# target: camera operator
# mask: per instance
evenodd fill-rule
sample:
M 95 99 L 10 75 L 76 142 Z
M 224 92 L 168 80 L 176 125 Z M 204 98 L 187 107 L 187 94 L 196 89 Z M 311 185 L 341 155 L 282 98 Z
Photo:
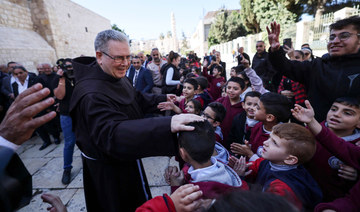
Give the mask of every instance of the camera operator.
M 223 78 L 224 76 L 225 81 L 227 80 L 226 71 L 226 63 L 222 61 L 221 60 L 221 56 L 219 51 L 216 51 L 214 55 L 211 58 L 211 62 L 209 66 L 207 67 L 210 73 L 211 76 L 213 71 L 213 70 L 216 65 L 219 65 L 223 67 L 224 69 L 224 70 L 221 75 Z
M 76 139 L 73 131 L 72 130 L 72 120 L 69 114 L 70 101 L 73 91 L 75 84 L 75 77 L 74 79 L 72 64 L 71 59 L 67 58 L 58 60 L 59 69 L 57 72 L 58 77 L 54 81 L 54 93 L 55 97 L 59 100 L 60 118 L 60 122 L 63 133 L 64 139 L 64 150 L 63 154 L 64 160 L 64 170 L 62 178 L 62 184 L 69 184 L 71 180 L 71 174 L 73 155 L 74 147 Z

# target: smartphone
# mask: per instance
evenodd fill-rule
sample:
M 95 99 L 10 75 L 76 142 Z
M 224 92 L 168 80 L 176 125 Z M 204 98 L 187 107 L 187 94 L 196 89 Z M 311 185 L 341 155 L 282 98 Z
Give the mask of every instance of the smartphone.
M 285 38 L 283 41 L 283 46 L 285 46 L 285 45 L 289 47 L 290 49 L 292 45 L 292 43 L 291 38 Z

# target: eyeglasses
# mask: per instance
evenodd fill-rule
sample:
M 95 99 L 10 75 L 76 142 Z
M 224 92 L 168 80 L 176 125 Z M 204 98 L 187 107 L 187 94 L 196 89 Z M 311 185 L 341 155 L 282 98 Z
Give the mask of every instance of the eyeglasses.
M 210 119 L 214 121 L 216 120 L 209 115 L 209 114 L 203 112 L 200 114 L 203 118 L 204 117 L 208 119 Z
M 125 60 L 130 61 L 131 57 L 130 55 L 126 56 L 117 56 L 113 57 L 108 54 L 104 52 L 101 52 L 110 58 L 114 60 L 115 63 L 121 63 L 125 61 Z
M 133 64 L 140 64 L 140 62 L 133 62 Z
M 256 46 L 256 48 L 259 48 L 264 46 L 262 45 L 258 45 L 260 46 Z
M 351 37 L 353 35 L 355 35 L 360 36 L 360 33 L 357 34 L 348 32 L 343 32 L 337 35 L 333 34 L 332 33 L 329 37 L 329 41 L 334 41 L 337 36 L 340 41 L 345 41 Z

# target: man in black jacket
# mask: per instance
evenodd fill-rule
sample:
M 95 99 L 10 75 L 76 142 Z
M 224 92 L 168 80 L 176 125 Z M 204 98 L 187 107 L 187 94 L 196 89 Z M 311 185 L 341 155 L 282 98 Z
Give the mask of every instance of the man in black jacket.
M 270 48 L 269 59 L 276 70 L 291 79 L 305 85 L 308 97 L 315 111 L 315 118 L 319 121 L 323 121 L 330 107 L 336 98 L 346 96 L 360 96 L 360 16 L 353 16 L 336 22 L 330 25 L 330 32 L 329 41 L 327 45 L 328 53 L 319 58 L 315 58 L 312 62 L 304 61 L 306 62 L 290 61 L 285 57 L 285 53 L 279 43 L 280 25 L 275 22 L 271 23 L 271 30 L 267 27 L 269 42 L 271 46 Z

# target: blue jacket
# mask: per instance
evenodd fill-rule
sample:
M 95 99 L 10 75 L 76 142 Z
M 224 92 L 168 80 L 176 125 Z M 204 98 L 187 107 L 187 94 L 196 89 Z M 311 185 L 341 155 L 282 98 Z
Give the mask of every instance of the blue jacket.
M 147 69 L 143 67 L 141 67 L 139 72 L 135 87 L 136 90 L 142 92 L 147 93 L 151 93 L 152 88 L 154 85 L 152 76 L 151 72 Z M 134 66 L 131 65 L 131 67 L 129 69 L 128 77 L 132 83 L 135 74 L 135 70 Z

